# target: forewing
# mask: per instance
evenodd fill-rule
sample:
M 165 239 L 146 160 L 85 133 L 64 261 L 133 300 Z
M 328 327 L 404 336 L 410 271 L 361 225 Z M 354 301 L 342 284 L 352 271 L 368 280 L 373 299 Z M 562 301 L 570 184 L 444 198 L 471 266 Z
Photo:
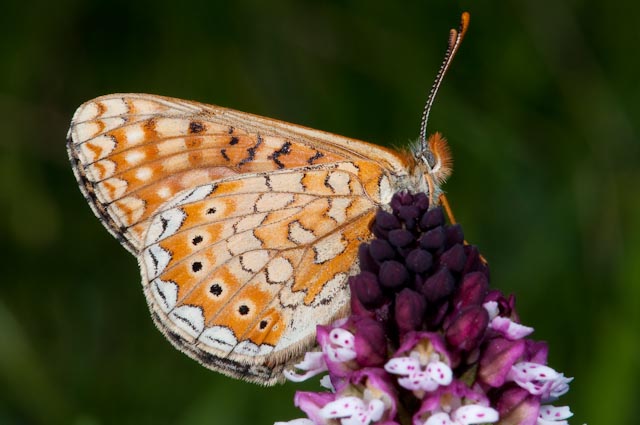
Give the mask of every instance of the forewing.
M 383 168 L 393 176 L 405 174 L 408 158 L 374 145 L 320 131 L 215 106 L 144 94 L 116 94 L 98 98 L 83 104 L 75 113 L 68 136 L 68 149 L 75 173 L 84 194 L 96 214 L 110 231 L 133 253 L 139 253 L 150 220 L 162 205 L 181 191 L 219 179 L 244 174 L 350 161 L 363 161 L 363 167 Z M 379 198 L 379 187 L 389 187 L 389 182 L 365 181 L 365 191 Z
M 367 177 L 362 173 L 363 163 L 343 162 L 265 173 L 255 173 L 219 180 L 181 192 L 159 210 L 152 221 L 139 258 L 145 291 L 156 323 L 174 345 L 208 367 L 234 377 L 269 385 L 282 380 L 281 370 L 301 354 L 313 341 L 317 324 L 325 324 L 346 313 L 348 306 L 347 278 L 354 268 L 359 244 L 370 237 L 369 226 L 379 202 L 367 194 L 365 188 L 372 174 L 383 175 L 384 169 L 367 169 Z

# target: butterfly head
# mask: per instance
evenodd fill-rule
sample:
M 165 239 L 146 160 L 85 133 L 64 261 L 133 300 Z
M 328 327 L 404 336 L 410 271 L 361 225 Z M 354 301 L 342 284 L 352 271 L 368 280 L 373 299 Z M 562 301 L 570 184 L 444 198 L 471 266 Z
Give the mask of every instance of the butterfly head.
M 429 136 L 427 144 L 428 149 L 420 149 L 416 156 L 423 161 L 428 174 L 427 179 L 432 181 L 439 186 L 449 177 L 452 171 L 452 159 L 450 150 L 447 142 L 441 133 L 437 132 Z

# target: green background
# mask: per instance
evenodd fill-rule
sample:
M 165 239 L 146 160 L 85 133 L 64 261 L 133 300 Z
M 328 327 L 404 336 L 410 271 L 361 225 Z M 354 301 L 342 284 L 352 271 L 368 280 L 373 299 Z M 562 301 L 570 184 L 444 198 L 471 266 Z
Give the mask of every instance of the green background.
M 569 404 L 575 414 L 572 424 L 638 424 L 640 307 L 640 180 L 638 130 L 640 113 L 639 2 L 550 1 L 546 0 L 389 2 L 377 1 L 130 1 L 98 2 L 65 0 L 3 3 L 0 17 L 0 218 L 1 255 L 0 298 L 0 424 L 266 424 L 301 416 L 293 407 L 294 384 L 268 389 L 227 379 L 205 369 L 172 348 L 152 325 L 140 286 L 136 262 L 100 225 L 80 194 L 66 158 L 65 136 L 74 108 L 90 98 L 114 92 L 146 92 L 218 104 L 382 144 L 402 146 L 417 136 L 422 106 L 444 52 L 449 27 L 457 26 L 461 10 L 471 11 L 471 27 L 432 111 L 429 131 L 442 131 L 449 140 L 456 163 L 446 191 L 469 241 L 478 245 L 491 264 L 493 285 L 517 296 L 522 321 L 537 328 L 534 336 L 550 343 L 550 365 L 575 378 L 571 391 L 556 404 Z

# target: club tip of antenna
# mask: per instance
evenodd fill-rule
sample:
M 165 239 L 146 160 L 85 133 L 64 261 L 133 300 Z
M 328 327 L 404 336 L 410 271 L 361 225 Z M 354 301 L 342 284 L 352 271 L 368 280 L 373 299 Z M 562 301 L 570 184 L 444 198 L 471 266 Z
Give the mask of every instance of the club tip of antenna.
M 470 14 L 466 11 L 461 14 L 461 20 L 459 30 L 461 36 L 464 36 L 468 28 L 470 19 Z

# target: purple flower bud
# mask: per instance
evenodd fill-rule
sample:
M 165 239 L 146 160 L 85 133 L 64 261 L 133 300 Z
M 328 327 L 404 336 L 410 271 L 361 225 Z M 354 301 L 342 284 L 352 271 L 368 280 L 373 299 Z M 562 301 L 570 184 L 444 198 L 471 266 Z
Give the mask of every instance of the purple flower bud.
M 493 338 L 489 343 L 482 354 L 478 371 L 478 379 L 488 385 L 494 387 L 499 387 L 503 385 L 513 365 L 521 358 L 525 351 L 525 341 L 521 339 L 513 341 L 503 338 Z
M 441 255 L 439 259 L 440 264 L 446 266 L 450 270 L 456 272 L 461 272 L 465 264 L 466 258 L 462 244 L 455 244 Z
M 418 330 L 422 325 L 426 308 L 426 302 L 422 295 L 408 288 L 405 288 L 396 295 L 395 306 L 395 322 L 401 335 L 410 331 Z
M 513 425 L 536 425 L 538 418 L 538 413 L 540 406 L 540 398 L 532 395 L 522 388 L 516 387 L 509 387 L 497 397 L 495 404 L 500 416 L 500 424 Z
M 382 286 L 388 288 L 397 288 L 405 284 L 408 279 L 409 275 L 407 270 L 403 264 L 397 261 L 391 260 L 382 263 L 379 273 L 379 281 Z
M 387 355 L 387 345 L 385 332 L 382 324 L 375 320 L 368 318 L 355 318 L 353 321 L 353 326 L 355 329 L 355 342 L 356 360 L 359 365 L 363 367 L 376 367 L 381 366 L 385 363 Z
M 489 322 L 489 316 L 487 311 L 481 306 L 471 306 L 461 310 L 446 331 L 445 334 L 446 339 L 449 344 L 463 351 L 470 351 L 476 347 L 484 336 Z
M 428 302 L 435 302 L 450 295 L 455 290 L 455 281 L 449 270 L 445 267 L 441 267 L 423 283 L 422 292 Z
M 482 270 L 484 264 L 480 257 L 479 251 L 476 246 L 472 245 L 464 245 L 464 250 L 466 257 L 465 264 L 461 273 L 465 274 Z
M 398 216 L 405 224 L 406 228 L 411 230 L 415 229 L 418 220 L 420 216 L 420 209 L 415 205 L 409 205 L 405 206 L 401 206 L 398 210 Z
M 429 198 L 425 193 L 421 192 L 420 192 L 416 194 L 415 193 L 413 203 L 419 208 L 421 212 L 425 212 L 428 210 L 429 206 Z
M 371 310 L 378 308 L 386 301 L 376 275 L 368 271 L 364 271 L 359 274 L 354 276 L 349 279 L 349 283 L 351 288 L 352 294 L 356 296 L 360 302 L 366 309 Z
M 377 273 L 379 269 L 378 265 L 372 256 L 370 252 L 370 246 L 364 243 L 360 245 L 358 251 L 358 258 L 359 262 L 360 270 L 365 271 L 370 271 L 374 273 Z
M 420 237 L 419 242 L 420 246 L 425 249 L 430 250 L 436 250 L 442 247 L 444 243 L 445 239 L 445 232 L 443 227 L 439 226 L 432 229 L 426 232 Z
M 374 239 L 369 246 L 369 251 L 373 259 L 379 263 L 388 260 L 395 258 L 395 251 L 391 245 L 385 240 L 381 239 Z
M 390 205 L 394 213 L 397 214 L 400 207 L 412 204 L 414 201 L 414 197 L 411 193 L 407 192 L 400 192 L 393 195 Z
M 454 298 L 454 308 L 458 310 L 471 305 L 481 305 L 488 291 L 488 281 L 485 275 L 480 272 L 475 272 L 464 275 L 462 282 Z
M 524 357 L 527 361 L 540 364 L 547 364 L 548 346 L 546 342 L 542 341 L 526 340 L 525 343 L 525 353 Z
M 400 221 L 394 215 L 382 210 L 378 210 L 376 214 L 375 221 L 376 225 L 382 229 L 387 230 L 397 229 L 401 227 Z
M 415 273 L 423 273 L 427 271 L 432 265 L 433 259 L 431 254 L 425 250 L 417 248 L 409 252 L 405 260 L 405 264 L 409 270 Z
M 403 229 L 394 229 L 389 232 L 388 237 L 389 242 L 394 246 L 399 248 L 404 247 L 412 243 L 415 239 L 413 234 L 407 230 Z
M 462 244 L 464 241 L 464 236 L 462 228 L 458 223 L 453 225 L 445 227 L 446 237 L 446 241 L 445 248 L 447 249 L 452 246 L 456 244 Z
M 421 229 L 426 230 L 431 229 L 438 226 L 442 226 L 444 223 L 444 214 L 442 208 L 438 207 L 437 208 L 433 208 L 424 213 L 420 220 L 419 224 Z

